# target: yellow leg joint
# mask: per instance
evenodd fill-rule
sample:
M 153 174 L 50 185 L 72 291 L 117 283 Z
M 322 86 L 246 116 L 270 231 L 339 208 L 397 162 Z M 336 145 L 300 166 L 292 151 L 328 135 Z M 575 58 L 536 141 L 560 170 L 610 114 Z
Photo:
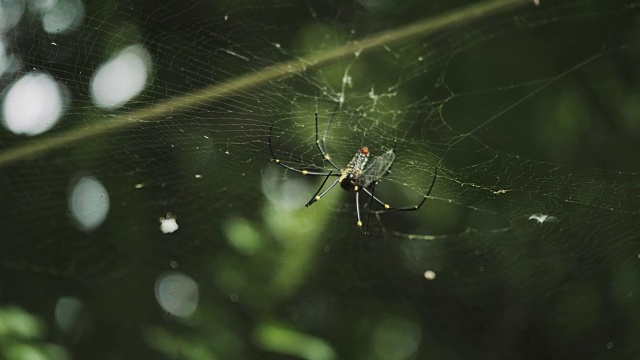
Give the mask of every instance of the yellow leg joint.
M 390 205 L 386 204 L 384 204 L 384 208 L 387 209 L 391 208 L 390 207 Z
M 303 170 L 301 171 L 302 175 L 307 175 L 308 173 L 308 171 L 307 170 Z
M 357 221 L 357 225 L 358 227 L 362 227 L 362 225 L 363 225 L 361 221 Z
M 315 200 L 317 201 L 321 199 L 321 197 L 319 196 L 315 196 Z

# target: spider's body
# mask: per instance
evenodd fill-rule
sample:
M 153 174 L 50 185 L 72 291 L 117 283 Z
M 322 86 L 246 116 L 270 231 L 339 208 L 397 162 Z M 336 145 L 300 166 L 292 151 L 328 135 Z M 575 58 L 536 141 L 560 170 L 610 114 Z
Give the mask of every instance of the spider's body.
M 299 173 L 303 175 L 325 176 L 325 179 L 315 194 L 306 205 L 307 207 L 319 200 L 338 183 L 345 190 L 354 192 L 356 199 L 357 226 L 361 228 L 363 224 L 360 215 L 359 195 L 362 190 L 371 197 L 369 208 L 369 217 L 371 210 L 371 206 L 374 201 L 380 205 L 387 211 L 416 211 L 423 205 L 433 188 L 437 175 L 437 167 L 434 172 L 434 176 L 429 190 L 418 205 L 412 207 L 396 208 L 382 201 L 374 195 L 376 186 L 388 172 L 395 159 L 395 147 L 378 156 L 373 156 L 371 161 L 368 147 L 362 146 L 345 168 L 339 168 L 331 159 L 325 148 L 325 141 L 327 133 L 333 119 L 328 124 L 321 143 L 318 137 L 318 116 L 316 112 L 315 116 L 316 134 L 316 144 L 323 157 L 337 172 L 332 170 L 327 173 L 296 169 L 284 164 L 275 157 L 271 143 L 272 125 L 269 134 L 269 145 L 273 161 L 285 168 Z M 335 181 L 320 194 L 329 177 L 338 177 Z
M 360 178 L 367 163 L 369 158 L 369 152 L 366 146 L 358 150 L 358 151 L 353 158 L 345 168 L 340 170 L 340 176 L 338 181 L 343 189 L 349 191 L 358 191 L 362 187 L 367 185 L 361 183 Z

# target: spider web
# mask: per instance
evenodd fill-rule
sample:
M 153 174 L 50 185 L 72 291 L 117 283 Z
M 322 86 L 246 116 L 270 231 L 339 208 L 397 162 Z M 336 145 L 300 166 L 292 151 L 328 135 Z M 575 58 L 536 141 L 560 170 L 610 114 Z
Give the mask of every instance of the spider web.
M 388 40 L 370 49 L 324 60 L 334 49 L 361 44 L 384 31 L 396 34 L 407 25 L 473 6 L 472 2 L 433 1 L 391 5 L 373 2 L 213 2 L 197 1 L 85 3 L 83 22 L 66 32 L 44 32 L 42 17 L 29 2 L 21 20 L 4 34 L 12 64 L 3 75 L 3 87 L 33 72 L 43 72 L 65 85 L 69 100 L 60 123 L 48 133 L 27 138 L 3 131 L 0 155 L 4 230 L 0 260 L 7 270 L 6 279 L 18 279 L 11 268 L 95 283 L 104 281 L 122 293 L 120 301 L 143 296 L 159 273 L 176 268 L 194 278 L 204 290 L 199 309 L 234 337 L 237 345 L 225 349 L 173 328 L 174 344 L 185 338 L 221 358 L 243 355 L 296 353 L 269 340 L 270 323 L 243 320 L 243 326 L 211 314 L 224 307 L 234 317 L 249 311 L 253 318 L 270 317 L 303 334 L 316 337 L 340 358 L 395 358 L 375 344 L 377 336 L 390 341 L 396 357 L 475 357 L 477 353 L 516 358 L 527 351 L 550 357 L 559 346 L 564 352 L 625 357 L 639 350 L 633 339 L 640 331 L 637 303 L 639 206 L 637 81 L 638 29 L 636 1 L 557 0 L 534 6 L 524 1 L 497 13 L 402 40 Z M 354 196 L 336 187 L 312 207 L 303 208 L 324 179 L 290 172 L 272 163 L 268 145 L 270 126 L 274 153 L 284 163 L 298 169 L 330 170 L 316 147 L 314 113 L 319 113 L 319 132 L 333 161 L 343 167 L 363 145 L 376 157 L 396 145 L 396 157 L 389 175 L 376 187 L 376 196 L 396 207 L 417 205 L 429 189 L 435 169 L 439 172 L 432 192 L 420 212 L 382 213 L 374 202 L 366 238 L 356 227 Z M 145 48 L 151 58 L 146 88 L 132 100 L 112 109 L 100 109 L 91 98 L 92 76 L 110 56 L 135 43 Z M 109 194 L 109 214 L 95 229 L 80 228 L 70 214 L 70 192 L 78 177 L 97 179 Z M 302 62 L 306 68 L 270 77 L 263 71 L 293 60 Z M 179 230 L 172 234 L 162 234 L 157 220 L 168 212 L 176 214 Z M 164 326 L 156 325 L 143 342 L 155 351 L 170 353 L 156 341 Z M 253 86 L 233 86 L 243 76 L 254 76 Z M 368 219 L 369 199 L 362 194 L 361 210 Z M 205 333 L 209 324 L 182 324 Z M 152 315 L 139 320 L 140 324 L 155 323 Z M 537 222 L 542 214 L 558 221 Z M 394 335 L 411 340 L 397 345 Z

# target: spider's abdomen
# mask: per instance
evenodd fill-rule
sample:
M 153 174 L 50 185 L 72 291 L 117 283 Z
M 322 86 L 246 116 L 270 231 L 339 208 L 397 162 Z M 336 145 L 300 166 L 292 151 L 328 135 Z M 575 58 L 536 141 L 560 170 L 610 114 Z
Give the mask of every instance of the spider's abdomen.
M 349 191 L 359 191 L 361 187 L 358 186 L 358 182 L 364 168 L 367 163 L 369 157 L 369 153 L 368 148 L 365 146 L 358 150 L 358 151 L 349 163 L 346 168 L 341 171 L 341 175 L 340 184 L 343 189 Z
M 347 166 L 347 169 L 350 169 L 352 173 L 353 171 L 355 178 L 361 173 L 365 166 L 368 160 L 369 154 L 368 148 L 365 146 L 358 150 L 358 151 L 350 162 Z

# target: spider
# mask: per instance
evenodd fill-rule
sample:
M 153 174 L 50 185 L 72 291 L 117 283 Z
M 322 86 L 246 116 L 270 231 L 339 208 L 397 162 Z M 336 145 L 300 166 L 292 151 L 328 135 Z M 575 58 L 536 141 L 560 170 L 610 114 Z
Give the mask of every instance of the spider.
M 395 141 L 393 148 L 378 156 L 371 156 L 368 147 L 364 146 L 359 149 L 349 163 L 343 169 L 337 166 L 326 151 L 326 136 L 333 120 L 333 115 L 324 132 L 321 144 L 318 134 L 318 113 L 315 112 L 315 132 L 316 144 L 324 160 L 328 162 L 334 169 L 327 172 L 318 172 L 294 168 L 283 163 L 275 156 L 271 142 L 273 126 L 272 124 L 269 131 L 269 147 L 273 162 L 287 169 L 304 175 L 319 176 L 325 176 L 324 180 L 312 198 L 305 204 L 307 208 L 319 200 L 338 184 L 345 190 L 355 192 L 356 214 L 357 220 L 356 225 L 363 233 L 367 235 L 372 203 L 375 202 L 383 207 L 384 211 L 416 211 L 422 206 L 433 189 L 437 176 L 437 167 L 435 168 L 432 182 L 428 191 L 419 204 L 411 207 L 393 207 L 375 196 L 375 187 L 389 171 L 395 159 Z M 370 197 L 369 210 L 367 216 L 367 225 L 364 231 L 361 218 L 359 196 L 362 190 Z M 330 177 L 338 177 L 323 192 L 322 189 Z

